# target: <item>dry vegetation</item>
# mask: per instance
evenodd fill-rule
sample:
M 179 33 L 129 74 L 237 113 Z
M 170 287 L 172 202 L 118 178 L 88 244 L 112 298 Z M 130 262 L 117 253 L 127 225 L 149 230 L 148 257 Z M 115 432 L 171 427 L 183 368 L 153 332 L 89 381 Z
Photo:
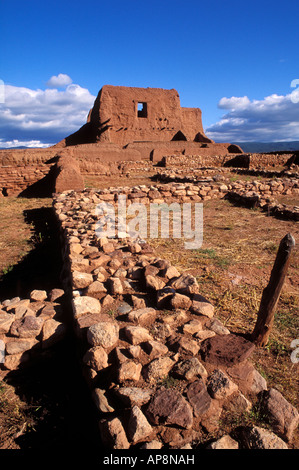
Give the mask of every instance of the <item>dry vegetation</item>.
M 187 271 L 196 276 L 200 286 L 202 295 L 212 302 L 216 308 L 216 314 L 232 332 L 250 334 L 254 327 L 262 293 L 268 282 L 280 241 L 289 231 L 294 236 L 295 240 L 299 240 L 299 226 L 296 222 L 278 220 L 265 214 L 258 210 L 251 210 L 233 206 L 224 199 L 204 202 L 204 233 L 202 247 L 196 250 L 185 250 L 183 239 L 150 240 L 160 256 L 168 259 L 182 271 Z M 291 351 L 290 342 L 298 337 L 299 322 L 298 318 L 299 296 L 299 271 L 298 246 L 296 246 L 292 258 L 288 274 L 277 309 L 273 330 L 267 348 L 257 349 L 253 359 L 258 370 L 265 377 L 269 384 L 280 390 L 289 401 L 298 408 L 298 365 L 292 363 L 290 359 Z

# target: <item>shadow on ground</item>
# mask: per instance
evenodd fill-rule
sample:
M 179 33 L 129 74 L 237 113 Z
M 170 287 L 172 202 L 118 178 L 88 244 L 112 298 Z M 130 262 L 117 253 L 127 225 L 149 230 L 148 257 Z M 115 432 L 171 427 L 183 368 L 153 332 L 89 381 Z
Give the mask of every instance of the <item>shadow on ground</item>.
M 24 211 L 24 217 L 26 222 L 32 225 L 33 229 L 31 242 L 33 246 L 32 250 L 8 273 L 1 278 L 0 283 L 0 299 L 4 300 L 16 296 L 24 297 L 28 296 L 33 289 L 39 289 L 50 290 L 61 286 L 60 271 L 61 273 L 62 264 L 58 234 L 58 225 L 52 208 L 43 207 Z
M 8 373 L 5 378 L 5 382 L 13 387 L 16 393 L 25 404 L 25 412 L 28 417 L 28 424 L 24 433 L 15 439 L 16 446 L 21 449 L 62 449 L 71 448 L 79 450 L 85 447 L 101 450 L 101 445 L 96 416 L 97 411 L 91 399 L 91 395 L 83 378 L 79 363 L 74 334 L 71 323 L 70 301 L 66 298 L 63 304 L 63 314 L 59 320 L 68 325 L 68 333 L 65 339 L 53 348 L 40 354 L 37 360 L 22 368 L 17 371 Z M 57 223 L 52 207 L 25 211 L 25 220 L 34 227 L 32 236 L 33 248 L 26 257 L 0 280 L 0 299 L 2 300 L 18 296 L 22 298 L 27 298 L 33 289 L 43 289 L 48 292 L 53 288 L 62 288 L 62 281 L 60 277 L 62 262 L 60 253 L 59 232 Z

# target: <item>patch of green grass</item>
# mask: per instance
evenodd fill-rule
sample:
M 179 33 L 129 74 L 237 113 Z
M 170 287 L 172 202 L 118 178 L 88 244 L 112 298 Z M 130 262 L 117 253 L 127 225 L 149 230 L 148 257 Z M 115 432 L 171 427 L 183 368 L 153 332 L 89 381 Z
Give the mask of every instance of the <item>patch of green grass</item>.
M 10 272 L 12 271 L 14 266 L 12 265 L 8 265 L 7 267 L 2 270 L 2 274 L 5 275 L 6 275 Z
M 209 259 L 214 261 L 216 265 L 217 265 L 222 268 L 226 268 L 230 263 L 230 261 L 226 258 L 222 256 L 219 256 L 215 250 L 216 249 L 212 249 L 206 248 L 207 249 L 202 249 L 192 250 L 192 254 L 194 255 L 194 258 L 205 259 Z
M 159 383 L 159 385 L 164 387 L 168 389 L 170 388 L 174 388 L 178 385 L 179 381 L 179 380 L 169 376 L 165 376 Z
M 111 309 L 107 311 L 107 314 L 112 317 L 114 318 L 116 313 L 117 312 L 113 309 Z

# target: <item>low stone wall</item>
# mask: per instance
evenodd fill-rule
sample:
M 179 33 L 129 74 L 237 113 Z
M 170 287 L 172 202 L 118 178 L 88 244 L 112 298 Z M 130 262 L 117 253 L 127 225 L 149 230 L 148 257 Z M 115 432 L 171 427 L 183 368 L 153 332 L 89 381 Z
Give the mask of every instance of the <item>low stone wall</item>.
M 251 208 L 260 208 L 269 215 L 282 219 L 289 220 L 299 221 L 299 206 L 289 206 L 285 204 L 280 204 L 276 202 L 273 198 L 268 198 L 264 197 L 253 191 L 244 192 L 240 191 L 228 191 L 226 198 L 236 204 Z
M 172 193 L 179 199 L 187 197 L 188 188 L 180 189 L 173 184 L 173 191 L 163 187 L 137 187 L 133 189 L 87 190 L 80 192 L 68 191 L 54 197 L 54 208 L 60 223 L 65 287 L 72 299 L 73 321 L 81 356 L 81 364 L 96 406 L 103 443 L 110 449 L 159 449 L 163 448 L 188 449 L 199 446 L 215 448 L 287 448 L 299 420 L 298 411 L 275 389 L 268 390 L 266 382 L 253 366 L 249 359 L 255 347 L 251 342 L 230 332 L 214 315 L 214 306 L 201 295 L 196 278 L 187 272 L 181 273 L 166 260 L 157 258 L 151 247 L 142 240 L 132 240 L 125 231 L 112 239 L 96 236 L 95 230 L 99 221 L 95 205 L 106 201 L 113 202 L 121 191 L 128 193 L 128 201 L 160 201 L 162 194 L 166 201 Z M 221 422 L 228 418 L 236 422 L 249 411 L 257 400 L 272 424 L 272 431 L 253 426 L 243 426 L 231 437 L 221 432 Z M 216 436 L 222 438 L 209 443 Z
M 35 166 L 0 166 L 0 197 L 7 196 L 16 196 L 33 184 L 39 181 L 47 175 L 50 171 L 51 165 L 47 165 L 43 163 L 41 163 Z
M 64 314 L 61 302 L 64 295 L 64 291 L 60 289 L 54 289 L 50 292 L 36 290 L 32 291 L 28 299 L 22 299 L 18 297 L 3 300 L 0 304 L 0 368 L 9 371 L 14 370 L 29 363 L 34 359 L 41 357 L 43 353 L 63 339 L 66 333 L 66 327 L 63 322 Z
M 163 156 L 161 160 L 161 166 L 168 168 L 182 168 L 180 167 L 189 168 L 195 168 L 212 166 L 213 167 L 222 167 L 226 161 L 232 160 L 232 154 L 227 154 L 227 152 L 221 153 L 218 155 L 209 155 L 208 150 L 203 148 L 200 154 L 196 155 L 185 154 L 175 155 Z M 204 154 L 206 150 L 207 154 Z
M 286 178 L 290 177 L 295 178 L 299 178 L 299 171 L 298 166 L 294 166 L 294 168 L 286 170 L 279 171 L 268 169 L 267 170 L 261 169 L 251 169 L 235 168 L 231 168 L 230 171 L 234 173 L 236 173 L 242 175 L 261 176 L 265 178 Z

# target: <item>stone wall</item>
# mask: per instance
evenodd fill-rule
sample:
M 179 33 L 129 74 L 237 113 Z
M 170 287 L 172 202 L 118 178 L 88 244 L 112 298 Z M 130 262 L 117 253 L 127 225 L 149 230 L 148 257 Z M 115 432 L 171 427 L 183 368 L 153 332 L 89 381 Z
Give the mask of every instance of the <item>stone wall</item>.
M 19 195 L 23 191 L 33 184 L 39 181 L 46 176 L 49 172 L 51 165 L 47 165 L 43 163 L 39 163 L 38 165 L 12 166 L 0 166 L 0 197 L 7 196 L 14 196 Z
M 144 241 L 131 239 L 126 232 L 119 233 L 117 238 L 97 237 L 95 232 L 99 218 L 95 209 L 100 202 L 115 201 L 118 193 L 126 192 L 129 201 L 141 202 L 191 199 L 195 194 L 187 195 L 188 187 L 181 188 L 176 184 L 157 187 L 116 188 L 102 191 L 88 190 L 80 192 L 68 191 L 54 197 L 54 208 L 60 224 L 65 287 L 72 299 L 73 321 L 81 357 L 81 364 L 97 410 L 100 430 L 103 442 L 109 449 L 162 449 L 190 449 L 199 446 L 217 448 L 288 448 L 299 420 L 298 411 L 275 389 L 268 390 L 267 384 L 250 362 L 254 344 L 230 332 L 214 315 L 214 308 L 207 298 L 202 297 L 196 278 L 187 272 L 180 272 L 166 260 L 158 258 L 151 247 Z M 233 437 L 221 434 L 221 422 L 229 416 L 231 422 L 241 420 L 257 401 L 273 427 L 267 430 L 256 426 L 241 426 Z M 222 437 L 211 444 L 215 436 Z
M 67 330 L 64 323 L 65 319 L 63 308 L 64 291 L 61 289 L 52 289 L 50 293 L 40 290 L 33 290 L 30 294 L 29 298 L 23 299 L 16 297 L 12 299 L 3 299 L 0 303 L 0 351 L 3 355 L 0 360 L 0 365 L 3 361 L 3 368 L 8 371 L 18 369 L 18 368 L 41 358 L 44 352 L 46 352 L 64 338 Z

